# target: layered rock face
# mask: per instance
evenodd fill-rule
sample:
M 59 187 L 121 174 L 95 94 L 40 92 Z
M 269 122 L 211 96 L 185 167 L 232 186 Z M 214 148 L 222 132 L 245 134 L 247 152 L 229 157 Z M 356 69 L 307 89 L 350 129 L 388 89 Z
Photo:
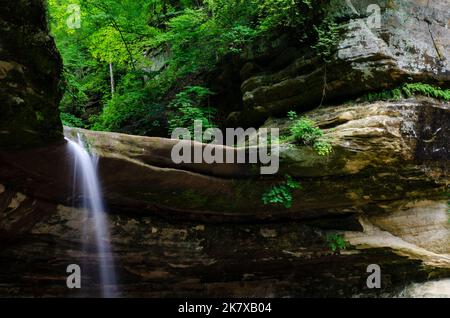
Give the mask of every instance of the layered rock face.
M 334 152 L 328 157 L 320 157 L 308 146 L 282 145 L 280 151 L 280 174 L 289 173 L 302 182 L 303 190 L 294 191 L 294 206 L 290 209 L 262 204 L 261 196 L 276 180 L 258 177 L 259 170 L 246 165 L 216 164 L 213 168 L 206 164 L 175 165 L 169 156 L 175 140 L 65 129 L 70 139 L 79 134 L 99 157 L 99 168 L 105 197 L 111 213 L 110 220 L 111 240 L 121 282 L 121 289 L 126 295 L 155 296 L 345 296 L 353 295 L 378 296 L 400 295 L 402 287 L 410 282 L 450 276 L 449 226 L 445 193 L 449 170 L 447 153 L 450 130 L 445 124 L 432 138 L 426 137 L 434 123 L 448 122 L 450 105 L 425 98 L 338 106 L 307 113 L 324 128 L 333 145 Z M 19 263 L 25 257 L 39 266 L 30 271 L 25 263 L 20 270 L 4 268 L 6 284 L 2 292 L 12 289 L 17 293 L 36 294 L 32 286 L 38 281 L 44 295 L 62 294 L 69 296 L 95 295 L 98 291 L 96 274 L 90 272 L 81 295 L 64 288 L 64 267 L 67 262 L 84 263 L 92 267 L 96 263 L 93 245 L 85 240 L 94 237 L 92 228 L 85 228 L 88 220 L 85 212 L 67 206 L 83 199 L 71 186 L 73 167 L 65 144 L 40 150 L 38 157 L 36 150 L 2 153 L 1 160 L 10 169 L 1 171 L 5 185 L 1 194 L 4 212 L 0 222 L 4 238 L 19 238 L 28 232 L 26 240 L 16 240 L 1 252 L 7 263 Z M 376 263 L 383 268 L 383 289 L 375 291 L 366 288 L 366 267 Z M 337 256 L 326 243 L 326 236 L 337 231 L 353 246 Z M 270 119 L 265 126 L 288 127 L 290 122 Z M 32 155 L 38 158 L 31 165 L 27 159 Z M 26 279 L 16 276 L 23 271 Z
M 339 297 L 355 295 L 374 296 L 399 294 L 401 287 L 411 281 L 422 281 L 430 277 L 438 278 L 444 275 L 435 264 L 425 265 L 421 259 L 407 254 L 400 255 L 392 242 L 400 239 L 384 240 L 385 245 L 370 249 L 366 247 L 342 252 L 339 256 L 330 250 L 324 240 L 324 231 L 306 224 L 291 221 L 268 224 L 236 223 L 232 224 L 177 221 L 169 216 L 163 219 L 148 215 L 133 215 L 121 213 L 110 216 L 110 227 L 120 291 L 123 296 L 158 297 L 289 297 Z M 24 239 L 11 242 L 1 250 L 0 294 L 14 296 L 99 296 L 98 275 L 95 270 L 98 261 L 95 251 L 93 228 L 86 227 L 87 221 L 84 211 L 60 206 L 52 217 L 36 225 Z M 82 290 L 70 290 L 65 287 L 66 268 L 69 263 L 82 265 Z M 368 264 L 379 264 L 382 269 L 383 290 L 379 291 L 369 290 L 366 286 Z
M 450 104 L 429 98 L 418 97 L 387 102 L 344 103 L 318 108 L 305 114 L 322 128 L 334 149 L 329 156 L 320 156 L 310 147 L 288 142 L 280 144 L 280 172 L 273 176 L 261 176 L 259 166 L 252 164 L 174 164 L 170 150 L 179 141 L 66 128 L 67 138 L 82 137 L 91 152 L 97 154 L 103 194 L 108 207 L 112 254 L 103 256 L 110 262 L 115 260 L 121 294 L 125 296 L 161 297 L 166 296 L 239 296 L 244 297 L 413 296 L 436 295 L 436 286 L 448 286 L 448 279 L 419 286 L 411 283 L 450 277 L 450 229 L 446 191 L 449 182 Z M 34 99 L 30 99 L 29 106 L 0 118 L 3 139 L 0 158 L 0 295 L 19 296 L 100 296 L 94 229 L 88 213 L 78 208 L 83 199 L 82 190 L 73 186 L 74 160 L 66 144 L 51 142 L 58 139 L 61 124 L 54 122 L 45 132 L 35 116 Z M 396 85 L 404 81 L 426 81 L 448 85 L 448 1 L 379 1 L 382 11 L 382 28 L 374 31 L 360 24 L 366 20 L 345 7 L 335 11 L 343 17 L 341 39 L 333 60 L 327 66 L 327 98 L 341 98 Z M 264 65 L 248 66 L 242 73 L 245 111 L 262 113 L 266 128 L 277 127 L 286 135 L 293 121 L 277 118 L 265 119 L 269 115 L 319 104 L 322 98 L 325 69 L 309 51 L 295 51 L 262 73 L 251 71 L 264 69 Z M 8 98 L 34 97 L 36 81 L 43 85 L 40 105 L 56 116 L 58 57 L 46 59 L 49 64 L 26 64 L 22 71 L 4 71 L 17 77 L 30 89 L 0 90 Z M 293 207 L 264 205 L 261 196 L 287 173 L 301 183 L 302 189 L 293 191 Z M 82 265 L 82 290 L 76 291 L 66 288 L 66 266 L 73 263 Z M 367 268 L 371 263 L 381 266 L 382 288 L 373 290 L 366 286 Z M 341 234 L 350 246 L 340 253 L 332 251 L 326 237 L 333 234 Z M 39 148 L 11 150 L 13 140 L 21 140 L 25 133 L 22 146 L 45 143 Z M 0 48 L 23 44 L 25 37 L 9 38 Z M 355 10 L 362 13 L 369 3 L 361 0 Z M 5 5 L 11 13 L 26 2 Z M 204 149 L 206 145 L 184 141 L 194 149 Z M 13 16 L 0 14 L 1 20 L 11 23 Z M 9 61 L 17 61 L 21 55 L 10 53 Z M 24 26 L 35 19 L 19 20 Z M 42 8 L 38 2 L 33 2 L 39 13 Z M 26 125 L 18 122 L 21 115 Z
M 59 116 L 58 105 L 62 94 L 58 88 L 62 66 L 61 59 L 52 38 L 49 36 L 43 3 L 41 0 L 20 0 L 16 1 L 2 0 L 0 4 L 2 8 L 0 15 L 0 101 L 0 147 L 19 148 L 40 145 L 55 141 L 62 141 L 62 128 Z
M 413 99 L 395 102 L 380 102 L 320 109 L 307 114 L 325 129 L 326 136 L 333 143 L 333 151 L 329 156 L 321 157 L 310 147 L 291 144 L 280 144 L 280 176 L 288 174 L 302 181 L 303 189 L 295 194 L 294 205 L 288 210 L 282 207 L 264 206 L 261 199 L 263 193 L 277 181 L 277 177 L 260 177 L 260 169 L 248 164 L 175 164 L 171 157 L 172 148 L 178 141 L 165 139 L 86 131 L 66 128 L 66 133 L 73 138 L 77 133 L 81 134 L 91 149 L 100 156 L 100 172 L 105 194 L 110 204 L 120 209 L 132 208 L 144 212 L 169 211 L 206 219 L 217 216 L 219 220 L 270 219 L 287 216 L 298 219 L 304 219 L 338 213 L 343 210 L 350 214 L 370 205 L 406 197 L 417 198 L 440 195 L 448 182 L 449 116 L 448 103 L 442 103 L 428 99 Z M 65 145 L 56 145 L 44 149 L 2 153 L 0 157 L 5 167 L 0 173 L 2 179 L 25 189 L 34 196 L 49 201 L 67 204 L 78 199 L 77 190 L 73 196 L 72 183 L 72 161 Z M 288 120 L 270 120 L 265 127 L 280 127 L 282 132 L 292 124 Z M 31 163 L 29 159 L 32 154 L 39 154 Z M 196 142 L 193 147 L 206 147 Z
M 450 80 L 450 35 L 448 31 L 450 18 L 449 1 L 419 1 L 390 0 L 386 1 L 332 1 L 331 11 L 338 24 L 338 40 L 332 51 L 332 55 L 325 63 L 312 49 L 296 46 L 296 39 L 282 38 L 278 44 L 280 52 L 273 54 L 270 61 L 260 54 L 249 53 L 243 58 L 247 61 L 241 71 L 243 101 L 244 109 L 241 113 L 232 113 L 229 118 L 229 124 L 245 123 L 249 125 L 260 125 L 268 115 L 284 116 L 291 109 L 307 110 L 320 104 L 357 96 L 369 91 L 377 91 L 393 87 L 404 82 L 422 81 L 445 85 Z M 284 67 L 273 68 L 276 63 Z

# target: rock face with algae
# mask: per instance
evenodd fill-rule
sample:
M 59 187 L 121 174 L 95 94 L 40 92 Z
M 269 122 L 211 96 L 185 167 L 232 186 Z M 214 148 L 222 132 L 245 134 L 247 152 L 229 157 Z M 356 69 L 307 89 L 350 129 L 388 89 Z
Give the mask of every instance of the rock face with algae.
M 62 140 L 62 127 L 59 117 L 58 105 L 61 98 L 61 92 L 59 88 L 62 65 L 61 59 L 53 40 L 50 36 L 47 25 L 43 0 L 1 0 L 0 27 L 0 148 L 20 148 L 43 145 Z

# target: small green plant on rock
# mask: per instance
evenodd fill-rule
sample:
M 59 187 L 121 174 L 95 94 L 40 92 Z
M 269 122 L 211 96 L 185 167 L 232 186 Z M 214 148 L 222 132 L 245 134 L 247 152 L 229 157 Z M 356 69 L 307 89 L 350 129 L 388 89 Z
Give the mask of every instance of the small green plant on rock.
M 323 136 L 323 131 L 315 125 L 314 121 L 304 117 L 294 123 L 290 130 L 292 135 L 296 141 L 301 141 L 307 144 L 312 145 L 315 141 Z
M 339 254 L 340 254 L 340 251 L 345 250 L 347 247 L 347 243 L 343 237 L 342 235 L 334 234 L 330 234 L 332 235 L 328 235 L 326 239 L 328 246 L 334 253 Z
M 297 119 L 298 117 L 297 113 L 294 111 L 289 111 L 287 114 L 288 119 L 293 120 Z
M 327 141 L 323 140 L 319 140 L 314 143 L 314 148 L 319 155 L 322 156 L 326 156 L 330 154 L 332 152 L 332 148 L 331 144 Z
M 295 181 L 291 176 L 287 175 L 285 177 L 285 181 L 282 183 L 274 186 L 262 195 L 262 200 L 265 205 L 273 204 L 278 205 L 283 205 L 287 209 L 291 208 L 293 202 L 292 191 L 301 188 L 300 182 Z
M 316 150 L 319 155 L 324 156 L 328 155 L 332 152 L 332 147 L 330 143 L 324 138 L 324 134 L 323 130 L 318 127 L 315 122 L 310 119 L 303 117 L 298 120 L 291 126 L 290 131 L 292 136 L 296 142 L 300 142 L 306 145 L 310 145 Z
M 427 84 L 421 83 L 408 83 L 410 84 L 405 84 L 402 88 L 403 93 L 408 97 L 415 95 L 421 95 L 431 97 L 442 100 L 446 101 L 450 101 L 450 89 L 444 89 Z
M 334 51 L 339 39 L 339 29 L 338 25 L 334 20 L 334 19 L 331 15 L 327 15 L 323 21 L 319 26 L 313 26 L 317 34 L 317 43 L 312 47 L 321 58 L 326 62 L 330 61 Z

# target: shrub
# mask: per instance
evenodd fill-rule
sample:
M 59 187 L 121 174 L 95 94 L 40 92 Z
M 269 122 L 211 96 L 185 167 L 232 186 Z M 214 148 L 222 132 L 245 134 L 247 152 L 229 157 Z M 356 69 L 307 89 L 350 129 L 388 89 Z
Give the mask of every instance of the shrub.
M 150 93 L 142 83 L 142 75 L 137 73 L 133 74 L 129 73 L 121 79 L 113 97 L 105 101 L 105 106 L 100 115 L 91 117 L 92 130 L 109 131 L 113 131 L 143 135 L 162 135 L 160 130 L 164 130 L 165 122 L 164 107 L 154 101 Z
M 318 38 L 317 42 L 313 47 L 317 53 L 325 62 L 329 62 L 329 61 L 338 42 L 339 32 L 338 26 L 334 19 L 331 15 L 327 15 L 320 26 L 314 26 Z
M 192 137 L 194 133 L 194 121 L 201 121 L 204 130 L 215 127 L 213 120 L 216 111 L 213 107 L 203 108 L 199 105 L 212 93 L 209 89 L 199 86 L 190 86 L 176 96 L 176 98 L 169 104 L 172 111 L 169 115 L 169 119 L 168 121 L 170 133 L 177 128 L 188 128 Z
M 402 88 L 403 93 L 408 97 L 415 95 L 422 95 L 446 101 L 450 101 L 450 89 L 443 89 L 428 84 L 420 83 L 408 83 L 410 84 L 405 84 Z
M 263 0 L 259 2 L 258 7 L 260 19 L 259 23 L 259 27 L 262 32 L 265 32 L 281 28 L 298 28 L 304 25 L 307 19 L 308 11 L 313 8 L 311 0 Z
M 84 125 L 81 119 L 78 118 L 71 114 L 67 113 L 61 112 L 60 117 L 62 122 L 64 126 L 82 128 L 84 128 Z
M 314 148 L 319 155 L 322 156 L 326 156 L 330 154 L 332 152 L 332 148 L 331 144 L 327 141 L 323 140 L 316 140 L 314 144 Z

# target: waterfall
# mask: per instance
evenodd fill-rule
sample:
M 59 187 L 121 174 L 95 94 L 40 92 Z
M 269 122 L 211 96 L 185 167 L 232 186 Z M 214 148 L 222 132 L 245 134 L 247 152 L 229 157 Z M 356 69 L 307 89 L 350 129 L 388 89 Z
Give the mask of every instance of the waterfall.
M 103 297 L 109 298 L 118 296 L 115 271 L 114 266 L 114 260 L 111 249 L 110 242 L 110 235 L 108 227 L 108 220 L 103 201 L 97 169 L 98 163 L 98 157 L 94 155 L 89 154 L 80 135 L 81 134 L 77 134 L 77 140 L 73 141 L 66 138 L 68 143 L 68 149 L 74 160 L 74 190 L 77 183 L 80 187 L 81 193 L 83 200 L 83 208 L 89 214 L 87 219 L 92 220 L 95 231 L 95 242 L 98 261 L 98 268 Z

